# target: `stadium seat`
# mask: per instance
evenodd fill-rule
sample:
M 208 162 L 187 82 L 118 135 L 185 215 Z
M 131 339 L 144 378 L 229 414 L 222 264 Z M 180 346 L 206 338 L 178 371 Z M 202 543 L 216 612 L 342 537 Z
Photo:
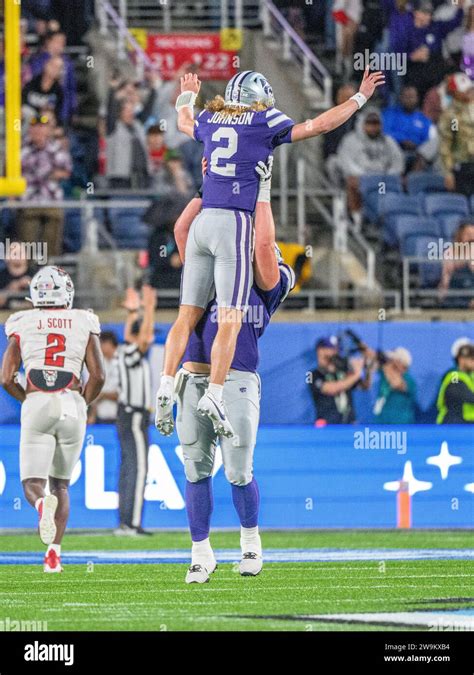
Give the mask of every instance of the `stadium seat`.
M 126 209 L 118 210 L 110 209 L 110 217 L 112 229 L 112 234 L 119 248 L 128 248 L 139 249 L 147 247 L 149 234 L 149 228 L 141 221 L 142 211 L 134 209 Z
M 80 209 L 65 210 L 64 231 L 64 248 L 66 252 L 75 253 L 81 249 L 82 243 L 82 236 L 81 213 Z
M 435 193 L 425 195 L 424 200 L 424 211 L 426 215 L 436 217 L 446 214 L 457 213 L 463 215 L 467 215 L 469 212 L 469 206 L 467 197 L 461 194 L 443 193 Z
M 413 256 L 423 258 L 427 258 L 428 254 L 428 248 L 433 241 L 432 237 L 424 235 L 409 235 L 405 238 L 403 255 L 408 256 Z M 417 266 L 419 277 L 420 286 L 424 288 L 432 288 L 437 286 L 441 278 L 442 264 L 440 260 L 439 262 L 419 263 Z
M 409 255 L 405 250 L 405 240 L 407 237 L 424 235 L 432 238 L 440 237 L 440 227 L 436 219 L 410 215 L 402 215 L 394 218 L 393 226 L 395 235 L 403 255 Z
M 402 190 L 401 178 L 399 176 L 380 174 L 376 175 L 365 175 L 360 177 L 359 187 L 362 197 L 364 208 L 364 214 L 370 222 L 375 222 L 377 218 L 378 204 L 382 184 L 386 193 L 400 193 Z
M 428 172 L 413 172 L 408 174 L 407 179 L 407 190 L 409 195 L 415 195 L 420 193 L 439 192 L 444 191 L 445 189 L 443 176 L 439 174 Z
M 396 246 L 397 241 L 393 225 L 394 220 L 397 216 L 404 215 L 412 215 L 416 216 L 420 214 L 420 202 L 418 197 L 406 195 L 402 193 L 393 192 L 389 192 L 383 195 L 378 195 L 378 203 L 377 208 L 379 221 L 383 228 L 383 240 L 390 246 Z
M 452 240 L 459 225 L 464 216 L 463 214 L 455 213 L 450 213 L 448 214 L 444 214 L 438 217 L 441 229 L 441 236 L 447 239 Z

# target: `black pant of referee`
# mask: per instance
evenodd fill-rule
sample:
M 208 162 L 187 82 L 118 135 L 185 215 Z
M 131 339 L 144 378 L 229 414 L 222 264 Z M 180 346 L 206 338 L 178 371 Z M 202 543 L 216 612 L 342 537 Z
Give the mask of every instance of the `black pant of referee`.
M 117 420 L 117 427 L 121 448 L 121 460 L 119 480 L 119 513 L 121 525 L 138 530 L 142 530 L 142 522 L 145 486 L 148 466 L 148 441 L 149 411 L 119 404 Z

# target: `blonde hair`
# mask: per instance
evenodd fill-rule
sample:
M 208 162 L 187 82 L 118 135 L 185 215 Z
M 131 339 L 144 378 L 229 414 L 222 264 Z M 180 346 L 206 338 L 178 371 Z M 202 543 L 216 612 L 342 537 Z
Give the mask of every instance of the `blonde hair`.
M 226 105 L 224 98 L 219 94 L 205 104 L 205 109 L 210 112 L 221 112 L 227 114 L 241 114 L 245 112 L 252 111 L 260 112 L 266 110 L 268 106 L 260 102 L 255 102 L 250 106 L 230 105 Z

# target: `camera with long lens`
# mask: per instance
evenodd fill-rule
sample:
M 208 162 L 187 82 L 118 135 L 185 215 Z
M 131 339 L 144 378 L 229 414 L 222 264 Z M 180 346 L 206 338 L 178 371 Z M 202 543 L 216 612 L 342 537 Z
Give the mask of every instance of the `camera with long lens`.
M 340 370 L 348 370 L 350 357 L 356 354 L 360 354 L 365 357 L 368 349 L 367 345 L 360 337 L 357 333 L 350 329 L 346 329 L 342 333 L 338 335 L 338 340 L 340 347 L 339 353 L 335 355 L 331 358 L 332 363 Z M 376 355 L 376 359 L 377 363 L 380 367 L 386 364 L 389 360 L 386 354 L 381 350 L 377 350 Z

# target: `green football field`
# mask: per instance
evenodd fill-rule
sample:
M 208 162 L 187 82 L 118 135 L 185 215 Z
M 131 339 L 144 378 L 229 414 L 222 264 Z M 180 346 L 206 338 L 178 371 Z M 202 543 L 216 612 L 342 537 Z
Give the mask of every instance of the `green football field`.
M 183 532 L 160 532 L 150 537 L 118 538 L 110 534 L 68 534 L 63 543 L 64 574 L 46 576 L 39 561 L 44 548 L 35 534 L 0 534 L 0 604 L 3 616 L 16 621 L 47 622 L 47 630 L 148 630 L 152 631 L 221 630 L 286 630 L 293 631 L 326 630 L 412 630 L 415 626 L 393 624 L 390 617 L 362 623 L 350 615 L 363 613 L 369 617 L 383 613 L 437 612 L 441 617 L 446 612 L 458 612 L 461 617 L 473 613 L 473 536 L 466 531 L 269 531 L 262 534 L 264 549 L 270 559 L 281 556 L 282 562 L 267 562 L 261 575 L 255 578 L 241 577 L 236 568 L 239 538 L 238 532 L 216 532 L 211 539 L 214 549 L 227 553 L 208 584 L 187 586 L 184 581 L 190 536 Z M 144 562 L 154 551 L 161 560 L 153 563 Z M 327 560 L 307 562 L 308 557 L 328 556 Z M 168 552 L 183 561 L 166 562 Z M 104 562 L 122 557 L 127 561 L 122 563 Z M 335 614 L 349 617 L 324 620 Z M 427 559 L 409 559 L 418 555 L 431 556 Z M 360 553 L 365 559 L 353 560 Z M 406 559 L 390 559 L 400 555 Z M 73 562 L 67 563 L 68 554 Z

